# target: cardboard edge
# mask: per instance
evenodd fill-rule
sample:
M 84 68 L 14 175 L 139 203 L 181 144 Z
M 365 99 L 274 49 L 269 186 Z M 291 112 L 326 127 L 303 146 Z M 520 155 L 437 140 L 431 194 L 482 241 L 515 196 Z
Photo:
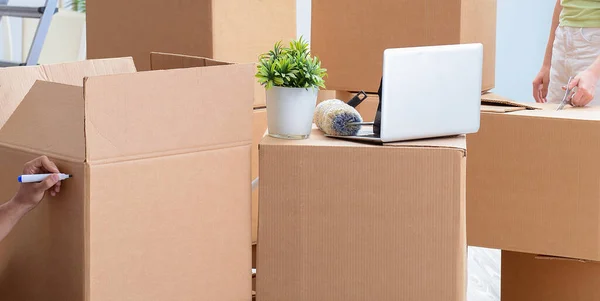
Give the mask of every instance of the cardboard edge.
M 188 55 L 175 53 L 165 52 L 150 52 L 150 66 L 151 70 L 157 70 L 154 65 L 154 61 L 158 56 L 173 58 L 188 59 L 200 61 L 203 61 L 204 63 L 203 67 L 219 66 L 228 65 L 235 65 L 240 63 L 218 60 L 208 57 Z M 181 66 L 177 67 L 170 68 L 172 69 L 193 68 L 195 67 L 188 67 Z
M 585 263 L 591 263 L 591 261 L 582 259 L 571 258 L 567 257 L 554 256 L 548 255 L 536 255 L 533 257 L 537 260 L 541 260 L 560 261 L 572 262 Z
M 503 106 L 513 108 L 519 108 L 527 110 L 541 110 L 542 108 L 538 106 L 532 105 L 527 104 L 511 100 L 505 97 L 492 93 L 484 93 L 481 97 L 481 106 Z M 484 111 L 484 107 L 482 107 L 482 111 Z M 493 111 L 496 112 L 498 111 Z

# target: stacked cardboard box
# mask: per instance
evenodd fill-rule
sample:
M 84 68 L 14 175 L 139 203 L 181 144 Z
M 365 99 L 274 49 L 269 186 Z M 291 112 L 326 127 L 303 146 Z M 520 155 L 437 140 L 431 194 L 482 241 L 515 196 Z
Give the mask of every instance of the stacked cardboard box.
M 466 290 L 466 220 L 465 212 L 466 150 L 465 137 L 379 145 L 365 144 L 327 138 L 319 130 L 314 130 L 308 140 L 292 141 L 265 137 L 260 144 L 260 188 L 257 298 L 262 301 L 281 300 L 447 300 L 464 301 Z
M 50 156 L 64 172 L 74 177 L 64 182 L 59 197 L 45 200 L 22 220 L 8 237 L 0 243 L 0 295 L 7 300 L 181 300 L 200 296 L 208 300 L 251 300 L 250 193 L 249 189 L 252 107 L 254 99 L 253 64 L 225 65 L 205 59 L 204 67 L 144 72 L 135 72 L 132 58 L 89 61 L 63 65 L 0 69 L 0 86 L 3 94 L 2 105 L 15 108 L 0 130 L 0 199 L 8 199 L 17 188 L 16 176 L 20 174 L 23 162 L 42 154 Z M 153 65 L 166 61 L 160 54 L 153 54 Z
M 468 136 L 469 162 L 467 169 L 467 229 L 469 245 L 502 249 L 502 300 L 595 300 L 600 294 L 596 280 L 600 275 L 599 263 L 600 259 L 600 210 L 600 159 L 597 155 L 600 151 L 600 107 L 567 108 L 563 111 L 555 111 L 556 105 L 527 105 L 519 104 L 495 95 L 484 95 L 484 102 L 496 104 L 491 106 L 484 106 L 479 133 Z
M 312 4 L 311 45 L 312 52 L 320 58 L 328 71 L 327 85 L 328 89 L 344 91 L 365 91 L 371 93 L 376 93 L 381 79 L 383 52 L 386 48 L 391 48 L 481 42 L 484 47 L 483 91 L 494 88 L 496 23 L 496 0 L 461 0 L 379 1 L 375 4 L 369 5 L 360 0 L 313 0 Z
M 288 41 L 296 36 L 296 0 L 204 0 L 182 1 L 144 0 L 100 0 L 87 3 L 87 57 L 91 59 L 128 56 L 132 55 L 139 70 L 150 70 L 150 65 L 147 58 L 148 53 L 156 51 L 201 56 L 223 61 L 240 62 L 257 62 L 258 55 L 273 47 L 274 43 L 279 40 Z
M 484 62 L 482 90 L 486 91 L 494 88 L 495 76 L 496 11 L 496 0 L 464 0 L 456 1 L 434 0 L 412 1 L 381 1 L 374 5 L 367 5 L 361 0 L 319 0 L 312 2 L 312 17 L 311 52 L 321 59 L 328 74 L 326 81 L 328 91 L 322 97 L 336 98 L 347 101 L 358 91 L 365 91 L 370 95 L 357 109 L 366 122 L 373 121 L 378 103 L 377 93 L 382 73 L 383 50 L 390 48 L 481 42 L 484 46 Z

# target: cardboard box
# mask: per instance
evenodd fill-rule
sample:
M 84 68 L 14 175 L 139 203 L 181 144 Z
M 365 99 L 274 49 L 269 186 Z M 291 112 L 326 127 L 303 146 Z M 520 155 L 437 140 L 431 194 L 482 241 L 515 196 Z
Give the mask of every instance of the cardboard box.
M 327 90 L 319 90 L 317 98 L 317 105 L 322 102 L 327 100 L 334 99 L 339 99 L 345 102 L 346 102 L 351 99 L 354 95 L 354 93 L 345 91 Z
M 265 89 L 254 79 L 254 104 L 252 133 L 252 172 L 250 182 L 258 177 L 258 144 L 265 133 L 267 129 L 266 96 Z M 227 62 L 219 61 L 201 57 L 178 54 L 164 53 L 151 53 L 151 66 L 153 70 L 184 68 L 211 66 L 230 65 L 233 63 Z M 258 189 L 254 189 L 252 193 L 252 243 L 257 241 L 258 205 Z
M 150 61 L 151 69 L 157 70 L 183 68 L 202 67 L 209 66 L 230 65 L 235 63 L 225 61 L 221 61 L 199 56 L 194 56 L 172 53 L 156 52 L 152 52 Z M 254 109 L 266 108 L 266 93 L 264 88 L 259 84 L 257 80 L 254 80 Z
M 252 173 L 251 180 L 258 178 L 259 174 L 258 148 L 258 144 L 266 133 L 267 129 L 267 116 L 266 109 L 254 109 L 253 118 L 253 127 L 252 150 L 251 158 L 252 162 Z M 258 187 L 252 191 L 252 242 L 256 244 L 258 233 L 258 215 L 259 193 Z
M 249 188 L 253 89 L 253 64 L 167 70 L 81 78 L 84 87 L 37 81 L 0 132 L 0 199 L 7 200 L 17 188 L 16 176 L 21 173 L 23 163 L 41 154 L 50 156 L 62 171 L 75 176 L 63 183 L 60 195 L 56 198 L 47 198 L 23 219 L 0 245 L 0 295 L 7 300 L 181 300 L 202 296 L 207 300 L 250 300 L 251 282 L 250 192 Z
M 466 243 L 465 188 L 466 154 L 464 137 L 392 144 L 381 146 L 325 138 L 320 131 L 314 130 L 309 139 L 293 141 L 265 137 L 259 146 L 260 176 L 259 239 L 257 265 L 257 296 L 260 301 L 297 300 L 381 300 L 466 300 Z
M 118 0 L 103 0 L 88 2 L 86 15 L 87 31 L 87 57 L 91 59 L 110 57 L 133 56 L 139 70 L 149 70 L 150 66 L 147 59 L 147 54 L 153 51 L 187 54 L 234 62 L 257 62 L 258 55 L 272 49 L 274 43 L 281 40 L 285 43 L 296 37 L 296 0 L 207 0 L 185 1 L 139 0 L 122 1 Z
M 258 144 L 265 133 L 267 129 L 266 98 L 265 89 L 254 79 L 254 104 L 252 133 L 252 172 L 250 182 L 258 177 Z M 218 65 L 229 65 L 233 63 L 214 60 L 201 57 L 177 54 L 163 53 L 152 53 L 151 64 L 153 70 L 199 67 Z M 257 240 L 258 206 L 258 189 L 254 189 L 252 193 L 252 241 L 254 244 Z
M 579 300 L 583 301 L 600 299 L 600 263 L 574 259 L 545 256 L 514 252 L 502 251 L 502 260 L 501 296 L 503 301 L 550 301 Z
M 540 109 L 525 109 L 524 105 L 503 106 L 499 104 L 494 106 L 482 106 L 481 126 L 479 132 L 468 136 L 469 158 L 467 182 L 468 212 L 467 221 L 468 245 L 513 251 L 600 261 L 600 210 L 600 156 L 600 119 L 599 108 L 584 108 L 576 109 L 568 107 L 563 111 L 555 111 L 556 105 L 539 106 Z M 483 98 L 501 98 L 487 95 Z
M 135 66 L 132 59 L 105 59 L 101 60 L 90 60 L 81 62 L 35 66 L 19 67 L 0 68 L 0 129 L 4 125 L 33 85 L 37 80 L 50 81 L 58 83 L 81 86 L 83 83 L 82 79 L 86 76 L 94 76 L 125 73 L 131 73 L 136 71 Z
M 477 42 L 484 44 L 484 61 L 482 89 L 488 90 L 494 87 L 495 77 L 496 13 L 496 0 L 468 0 L 452 1 L 442 0 L 396 1 L 392 0 L 380 1 L 373 5 L 367 5 L 361 0 L 313 0 L 312 4 L 311 47 L 312 53 L 320 58 L 328 71 L 327 88 L 332 90 L 377 92 L 382 74 L 383 52 L 386 48 L 392 48 L 467 43 Z

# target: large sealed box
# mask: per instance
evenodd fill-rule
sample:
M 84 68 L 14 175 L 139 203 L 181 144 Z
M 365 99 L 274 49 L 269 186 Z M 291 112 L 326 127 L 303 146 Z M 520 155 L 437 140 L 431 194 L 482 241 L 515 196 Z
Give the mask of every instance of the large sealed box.
M 600 262 L 588 261 L 577 259 L 555 257 L 514 252 L 502 251 L 502 258 L 501 296 L 503 301 L 563 301 L 568 300 L 577 301 L 600 300 Z
M 536 109 L 529 105 L 516 104 L 497 96 L 484 95 L 484 102 L 487 98 L 506 103 L 482 108 L 481 125 L 479 132 L 468 136 L 469 162 L 467 169 L 467 229 L 469 245 L 513 251 L 600 261 L 600 150 L 600 108 L 572 108 L 568 106 L 562 111 L 556 111 L 557 105 L 542 105 Z
M 182 1 L 144 0 L 96 0 L 87 3 L 86 21 L 87 25 L 87 58 L 92 59 L 111 57 L 133 56 L 139 70 L 149 70 L 150 66 L 147 59 L 147 54 L 154 51 L 186 54 L 207 57 L 219 60 L 245 63 L 258 61 L 258 55 L 272 49 L 275 42 L 282 40 L 284 43 L 296 37 L 296 0 L 204 0 Z
M 375 300 L 447 300 L 464 301 L 466 293 L 466 245 L 465 188 L 466 154 L 464 137 L 382 145 L 363 144 L 327 138 L 319 131 L 314 129 L 309 139 L 294 141 L 265 137 L 259 146 L 260 178 L 259 237 L 257 265 L 257 299 L 264 301 L 326 300 L 330 301 Z
M 496 11 L 496 0 L 427 0 L 413 1 L 386 0 L 369 3 L 359 0 L 312 0 L 311 51 L 323 61 L 323 66 L 328 69 L 327 88 L 332 90 L 377 92 L 382 74 L 383 51 L 387 48 L 467 43 L 482 43 L 484 48 L 484 61 L 482 89 L 487 91 L 495 86 Z
M 7 300 L 23 301 L 50 300 L 180 300 L 199 298 L 210 300 L 251 300 L 250 167 L 254 64 L 245 64 L 131 73 L 81 78 L 82 87 L 42 81 L 36 82 L 0 131 L 0 199 L 8 199 L 17 188 L 16 176 L 20 174 L 24 162 L 44 153 L 56 161 L 59 168 L 74 177 L 65 181 L 57 198 L 47 198 L 24 218 L 0 245 L 0 295 Z M 76 69 L 77 63 L 68 65 Z

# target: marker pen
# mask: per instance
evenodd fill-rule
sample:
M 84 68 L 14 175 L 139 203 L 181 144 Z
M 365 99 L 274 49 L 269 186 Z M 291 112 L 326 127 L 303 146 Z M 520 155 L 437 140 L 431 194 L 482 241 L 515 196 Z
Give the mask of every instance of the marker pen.
M 41 182 L 46 178 L 53 174 L 29 174 L 27 175 L 20 175 L 18 178 L 18 182 L 23 183 L 32 183 Z M 61 181 L 67 179 L 71 177 L 71 175 L 67 174 L 60 173 L 59 176 Z

